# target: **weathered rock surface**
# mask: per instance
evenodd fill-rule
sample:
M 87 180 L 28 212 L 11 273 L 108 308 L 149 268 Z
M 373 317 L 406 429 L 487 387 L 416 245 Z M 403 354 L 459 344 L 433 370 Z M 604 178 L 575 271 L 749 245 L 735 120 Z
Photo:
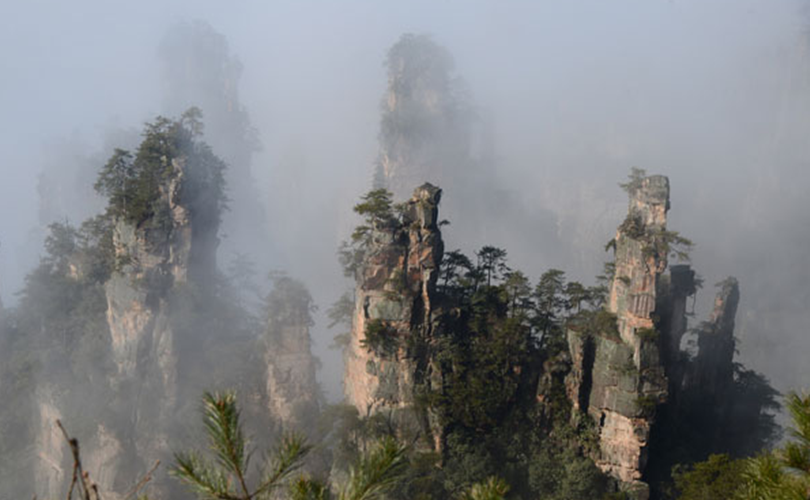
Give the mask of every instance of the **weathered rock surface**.
M 666 243 L 662 240 L 666 225 L 666 215 L 669 208 L 669 182 L 665 176 L 652 176 L 641 179 L 639 185 L 630 187 L 630 201 L 627 219 L 618 229 L 615 240 L 615 275 L 611 285 L 607 311 L 615 315 L 617 329 L 604 328 L 600 331 L 584 332 L 571 329 L 568 334 L 573 366 L 569 382 L 569 394 L 575 402 L 575 406 L 591 415 L 598 424 L 600 447 L 599 457 L 594 457 L 599 468 L 638 491 L 636 495 L 645 496 L 645 486 L 640 482 L 646 461 L 647 446 L 656 406 L 667 398 L 667 383 L 659 347 L 663 341 L 655 329 L 653 314 L 656 307 L 657 283 L 667 264 Z
M 385 227 L 374 227 L 371 242 L 356 276 L 356 303 L 350 341 L 345 357 L 345 394 L 348 402 L 356 407 L 362 416 L 384 411 L 405 410 L 413 404 L 415 386 L 430 377 L 427 356 L 408 356 L 408 340 L 415 334 L 429 340 L 432 331 L 431 316 L 434 311 L 435 290 L 443 247 L 437 219 L 441 190 L 429 184 L 425 184 L 415 190 L 412 197 L 407 203 L 402 220 Z M 373 322 L 385 326 L 383 334 L 395 341 L 396 351 L 385 354 L 377 352 L 365 344 L 368 325 Z
M 312 299 L 302 284 L 288 278 L 281 278 L 277 283 L 269 298 L 269 313 L 267 331 L 263 342 L 265 350 L 266 382 L 265 388 L 267 409 L 273 417 L 281 421 L 283 426 L 305 430 L 306 424 L 311 424 L 319 409 L 319 387 L 316 379 L 317 361 L 312 354 L 310 328 L 312 321 L 310 315 Z
M 722 397 L 724 391 L 731 386 L 733 379 L 733 361 L 735 350 L 734 328 L 736 314 L 740 299 L 739 284 L 735 278 L 731 277 L 719 284 L 720 288 L 715 299 L 714 306 L 708 322 L 704 323 L 698 331 L 698 354 L 695 360 L 693 373 L 690 381 L 691 385 L 702 388 L 705 392 Z
M 39 404 L 37 409 L 36 438 L 32 452 L 35 458 L 33 462 L 35 470 L 33 475 L 37 480 L 35 495 L 45 498 L 59 498 L 62 494 L 62 490 L 66 476 L 66 471 L 64 467 L 65 455 L 64 441 L 60 431 L 55 424 L 56 420 L 62 418 L 60 411 L 53 403 L 53 396 L 49 390 L 43 388 L 38 391 L 36 398 Z
M 386 187 L 397 198 L 408 197 L 413 186 L 425 181 L 440 185 L 449 180 L 456 169 L 469 169 L 471 161 L 469 153 L 470 133 L 463 102 L 459 100 L 459 93 L 455 88 L 457 81 L 453 74 L 453 61 L 449 53 L 426 36 L 406 34 L 390 49 L 386 63 L 388 71 L 388 86 L 383 102 L 379 152 L 375 182 L 380 187 Z M 462 179 L 455 179 L 454 186 Z
M 184 161 L 175 159 L 172 163 L 175 174 L 161 189 L 159 202 L 167 215 L 165 220 L 150 219 L 138 227 L 122 219 L 115 222 L 113 237 L 116 259 L 123 264 L 105 285 L 107 312 L 112 354 L 117 373 L 109 378 L 114 391 L 135 385 L 132 396 L 121 409 L 120 417 L 136 423 L 133 431 L 136 456 L 141 457 L 162 457 L 168 454 L 168 430 L 177 400 L 178 355 L 175 345 L 175 336 L 170 319 L 169 300 L 172 289 L 199 278 L 193 274 L 198 271 L 206 276 L 211 272 L 203 268 L 215 260 L 216 247 L 208 243 L 215 240 L 217 225 L 201 228 L 194 227 L 194 220 L 181 195 L 184 184 Z M 108 445 L 118 438 L 105 431 L 105 462 L 112 461 L 116 451 L 123 452 L 122 446 Z M 197 236 L 204 231 L 213 232 L 214 238 Z M 106 475 L 114 476 L 116 471 L 108 470 Z
M 685 373 L 688 366 L 688 360 L 681 348 L 682 339 L 688 328 L 688 298 L 694 296 L 697 290 L 696 272 L 688 265 L 680 264 L 669 267 L 669 273 L 661 276 L 658 285 L 657 303 L 655 312 L 658 317 L 657 325 L 663 341 L 660 346 L 662 360 L 669 384 L 668 401 L 670 405 L 677 404 L 676 400 L 684 382 Z

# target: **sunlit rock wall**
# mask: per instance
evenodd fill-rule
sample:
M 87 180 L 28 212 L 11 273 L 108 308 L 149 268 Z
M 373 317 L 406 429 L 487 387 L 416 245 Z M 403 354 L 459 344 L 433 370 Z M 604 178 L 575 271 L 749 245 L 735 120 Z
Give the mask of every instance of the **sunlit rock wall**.
M 350 341 L 346 352 L 344 381 L 346 398 L 364 416 L 378 412 L 408 409 L 414 401 L 415 384 L 426 382 L 432 369 L 426 355 L 408 351 L 409 338 L 416 335 L 428 342 L 432 332 L 431 316 L 434 311 L 435 290 L 443 246 L 437 218 L 441 189 L 428 184 L 415 189 L 412 197 L 407 203 L 402 221 L 387 227 L 374 228 L 371 243 L 356 276 L 356 304 Z M 363 345 L 368 325 L 372 321 L 382 322 L 396 342 L 396 352 L 379 356 Z

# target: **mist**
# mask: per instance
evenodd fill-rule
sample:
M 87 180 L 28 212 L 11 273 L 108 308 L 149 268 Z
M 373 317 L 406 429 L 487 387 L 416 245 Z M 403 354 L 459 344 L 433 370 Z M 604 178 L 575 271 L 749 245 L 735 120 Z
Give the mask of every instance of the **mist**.
M 810 184 L 810 61 L 806 4 L 798 1 L 721 0 L 705 2 L 406 2 L 167 2 L 30 2 L 4 5 L 0 14 L 0 110 L 0 215 L 0 295 L 5 306 L 13 305 L 24 278 L 38 261 L 47 223 L 67 219 L 77 223 L 103 206 L 90 187 L 113 147 L 133 147 L 141 124 L 159 114 L 177 115 L 190 105 L 201 106 L 206 122 L 218 113 L 203 90 L 196 94 L 171 79 L 171 64 L 160 45 L 196 23 L 203 23 L 225 43 L 223 59 L 235 65 L 229 81 L 232 98 L 256 132 L 257 146 L 246 159 L 220 153 L 240 173 L 241 185 L 229 179 L 232 211 L 225 218 L 218 263 L 224 268 L 237 252 L 251 256 L 263 274 L 279 268 L 307 284 L 319 309 L 313 333 L 316 353 L 324 365 L 318 376 L 331 401 L 340 398 L 341 355 L 327 348 L 335 332 L 327 330 L 323 312 L 349 285 L 336 261 L 335 250 L 356 223 L 350 208 L 371 185 L 387 77 L 383 63 L 387 49 L 404 33 L 426 33 L 454 57 L 456 75 L 467 86 L 478 126 L 489 126 L 495 161 L 492 176 L 504 201 L 521 208 L 520 224 L 496 205 L 487 205 L 500 230 L 474 233 L 462 229 L 464 212 L 455 212 L 445 233 L 448 247 L 471 251 L 486 243 L 506 248 L 513 266 L 535 278 L 548 268 L 561 268 L 573 278 L 590 283 L 607 258 L 601 250 L 623 217 L 627 200 L 617 185 L 633 166 L 669 176 L 672 184 L 671 226 L 696 242 L 692 263 L 705 278 L 706 288 L 698 294 L 697 317 L 709 310 L 714 284 L 730 274 L 740 279 L 742 296 L 737 331 L 741 359 L 770 378 L 779 390 L 802 388 L 810 375 L 805 353 L 810 352 L 810 267 L 806 263 L 810 224 L 803 201 Z M 205 136 L 216 152 L 228 146 L 230 129 L 209 126 Z M 193 73 L 203 78 L 222 69 L 201 67 Z M 443 186 L 445 201 L 454 198 L 453 180 Z

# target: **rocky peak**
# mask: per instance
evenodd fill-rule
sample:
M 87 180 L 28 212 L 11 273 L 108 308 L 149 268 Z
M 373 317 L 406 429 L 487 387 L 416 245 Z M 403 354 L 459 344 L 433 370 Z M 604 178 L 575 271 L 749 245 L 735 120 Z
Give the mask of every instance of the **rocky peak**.
M 606 310 L 615 316 L 616 332 L 602 325 L 591 331 L 570 330 L 568 335 L 573 364 L 572 373 L 569 377 L 569 392 L 577 408 L 590 414 L 598 424 L 600 451 L 595 461 L 601 469 L 628 485 L 642 497 L 646 495 L 646 485 L 640 482 L 647 458 L 647 447 L 656 406 L 666 399 L 667 382 L 659 350 L 662 340 L 654 322 L 659 277 L 666 267 L 668 250 L 663 240 L 669 203 L 669 180 L 662 176 L 638 177 L 626 187 L 630 196 L 627 219 L 618 227 L 615 239 L 615 273 Z
M 708 322 L 704 323 L 698 331 L 698 353 L 695 363 L 695 374 L 692 383 L 706 391 L 712 394 L 721 395 L 724 388 L 730 387 L 733 376 L 733 361 L 735 349 L 734 329 L 736 314 L 740 298 L 739 285 L 735 277 L 730 277 L 719 284 L 719 289 L 714 302 L 714 307 Z
M 347 400 L 358 409 L 361 415 L 408 408 L 413 401 L 416 379 L 425 375 L 423 368 L 417 369 L 416 362 L 406 355 L 407 344 L 405 340 L 412 335 L 430 336 L 436 282 L 443 249 L 443 244 L 438 226 L 438 206 L 441 196 L 441 189 L 425 183 L 415 190 L 410 200 L 405 204 L 401 218 L 390 226 L 374 228 L 372 238 L 356 276 L 355 309 L 349 346 L 346 351 L 344 384 Z
M 461 92 L 457 89 L 458 79 L 454 74 L 452 56 L 426 35 L 405 34 L 390 48 L 386 62 L 388 77 L 388 87 L 384 97 L 380 130 L 380 147 L 375 176 L 375 185 L 389 189 L 397 197 L 407 197 L 415 184 L 425 180 L 439 184 L 451 178 L 453 169 L 469 167 L 469 131 Z
M 285 426 L 301 429 L 308 423 L 312 423 L 319 407 L 319 390 L 316 378 L 317 360 L 312 356 L 310 330 L 311 324 L 312 299 L 304 285 L 290 278 L 282 277 L 276 280 L 275 286 L 268 299 L 268 322 L 264 341 L 266 374 L 265 389 L 267 407 L 271 415 Z
M 195 273 L 202 274 L 203 262 L 209 262 L 215 258 L 216 247 L 198 248 L 206 239 L 199 238 L 200 231 L 195 228 L 191 211 L 183 201 L 182 195 L 185 179 L 185 159 L 172 159 L 172 165 L 175 175 L 159 186 L 159 198 L 155 204 L 159 208 L 155 217 L 137 225 L 123 217 L 117 217 L 113 229 L 113 243 L 116 260 L 120 265 L 105 286 L 108 305 L 107 315 L 112 341 L 113 355 L 120 374 L 126 377 L 134 376 L 139 359 L 139 351 L 146 342 L 155 350 L 162 340 L 167 343 L 162 348 L 170 349 L 169 331 L 164 331 L 156 338 L 148 338 L 157 333 L 153 330 L 160 324 L 164 329 L 167 294 L 172 287 L 187 283 Z M 163 356 L 147 357 L 142 359 L 156 359 L 172 355 L 163 350 Z M 217 233 L 215 227 L 208 230 Z
M 661 356 L 669 383 L 669 398 L 671 404 L 675 398 L 683 383 L 686 367 L 686 360 L 682 357 L 681 343 L 688 326 L 688 298 L 694 296 L 697 290 L 698 282 L 695 271 L 688 265 L 684 264 L 670 266 L 668 274 L 661 275 L 658 285 L 657 303 L 655 312 L 658 317 L 657 326 L 662 338 L 661 347 Z

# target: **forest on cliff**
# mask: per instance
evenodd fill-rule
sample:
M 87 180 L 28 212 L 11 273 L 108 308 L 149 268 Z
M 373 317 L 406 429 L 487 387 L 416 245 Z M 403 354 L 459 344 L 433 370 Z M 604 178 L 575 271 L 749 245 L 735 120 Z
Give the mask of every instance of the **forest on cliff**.
M 0 498 L 134 499 L 467 500 L 724 500 L 810 500 L 810 386 L 777 387 L 747 343 L 770 318 L 764 285 L 743 279 L 757 275 L 750 264 L 733 270 L 719 256 L 695 257 L 722 248 L 708 233 L 688 234 L 694 210 L 675 172 L 657 164 L 624 164 L 623 175 L 595 185 L 621 198 L 610 210 L 597 211 L 587 187 L 538 185 L 533 193 L 580 199 L 576 214 L 517 195 L 497 145 L 496 123 L 475 101 L 451 51 L 430 35 L 407 32 L 395 38 L 381 58 L 383 95 L 375 95 L 376 150 L 347 191 L 335 179 L 315 176 L 297 156 L 269 196 L 257 178 L 263 144 L 238 91 L 243 68 L 222 34 L 200 21 L 174 25 L 159 42 L 165 106 L 137 128 L 112 129 L 95 153 L 56 154 L 41 174 L 37 261 L 23 270 L 13 301 L 0 302 Z M 312 189 L 322 194 L 321 203 L 307 204 Z

